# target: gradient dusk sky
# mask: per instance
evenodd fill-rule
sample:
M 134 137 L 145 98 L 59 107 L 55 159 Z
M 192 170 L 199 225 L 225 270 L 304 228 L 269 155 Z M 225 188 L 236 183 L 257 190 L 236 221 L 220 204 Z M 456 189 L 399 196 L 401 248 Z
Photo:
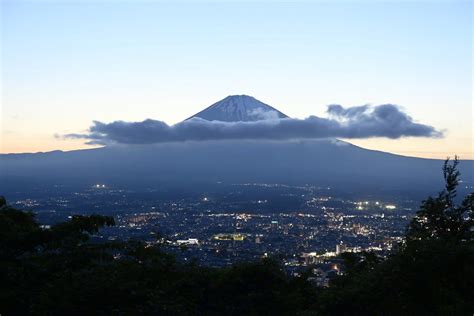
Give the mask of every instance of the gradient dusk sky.
M 472 95 L 473 6 L 471 1 L 304 1 L 295 2 L 267 1 L 210 2 L 190 1 L 33 1 L 3 0 L 1 6 L 2 25 L 1 70 L 2 91 L 0 152 L 4 153 L 78 149 L 89 148 L 82 140 L 61 139 L 54 135 L 84 132 L 94 120 L 109 122 L 116 120 L 139 121 L 149 118 L 165 121 L 169 124 L 177 123 L 228 95 L 247 94 L 275 107 L 291 117 L 304 118 L 310 115 L 324 116 L 327 104 L 355 105 L 392 103 L 400 106 L 417 121 L 444 131 L 445 138 L 406 138 L 395 140 L 376 138 L 349 141 L 363 147 L 412 156 L 442 158 L 455 153 L 466 159 L 474 159 L 474 141 Z

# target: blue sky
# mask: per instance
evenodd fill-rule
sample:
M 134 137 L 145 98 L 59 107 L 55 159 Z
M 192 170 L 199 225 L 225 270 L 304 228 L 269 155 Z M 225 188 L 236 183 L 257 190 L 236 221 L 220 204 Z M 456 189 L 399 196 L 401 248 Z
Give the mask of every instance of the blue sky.
M 457 153 L 466 158 L 474 158 L 473 141 L 472 76 L 472 3 L 468 1 L 361 1 L 339 2 L 306 1 L 294 3 L 265 1 L 257 2 L 210 2 L 188 1 L 169 2 L 51 1 L 2 1 L 2 152 L 18 152 L 60 149 L 87 148 L 79 140 L 58 140 L 53 134 L 82 132 L 95 120 L 106 122 L 117 120 L 133 121 L 154 118 L 173 124 L 230 94 L 246 94 L 251 95 L 293 117 L 303 118 L 313 114 L 323 116 L 327 105 L 335 103 L 345 106 L 391 103 L 400 105 L 418 121 L 446 131 L 444 139 L 423 139 L 411 138 L 398 140 L 372 139 L 350 141 L 365 147 L 423 157 L 443 157 Z

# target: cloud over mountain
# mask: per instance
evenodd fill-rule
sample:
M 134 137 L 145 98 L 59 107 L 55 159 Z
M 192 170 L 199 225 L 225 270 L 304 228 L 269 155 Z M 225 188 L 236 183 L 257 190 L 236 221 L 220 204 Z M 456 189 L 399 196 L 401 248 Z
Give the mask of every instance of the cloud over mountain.
M 243 139 L 268 140 L 308 139 L 327 138 L 360 138 L 383 137 L 394 139 L 405 137 L 442 137 L 442 133 L 431 126 L 417 123 L 397 106 L 389 104 L 374 106 L 367 105 L 345 108 L 340 105 L 329 105 L 327 111 L 329 118 L 313 116 L 303 119 L 284 118 L 253 121 L 228 122 L 220 121 L 210 121 L 199 118 L 192 118 L 171 126 L 162 121 L 148 119 L 141 122 L 131 122 L 117 121 L 110 123 L 95 121 L 86 134 L 68 134 L 63 137 L 86 139 L 88 144 L 109 144 L 113 143 L 130 144 L 146 144 L 170 142 Z

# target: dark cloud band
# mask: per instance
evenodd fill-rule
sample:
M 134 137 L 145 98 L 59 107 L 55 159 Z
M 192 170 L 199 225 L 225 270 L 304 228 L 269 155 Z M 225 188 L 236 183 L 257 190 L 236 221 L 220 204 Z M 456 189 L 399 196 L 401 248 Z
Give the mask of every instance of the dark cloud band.
M 329 105 L 327 112 L 330 118 L 323 118 L 312 116 L 305 119 L 273 119 L 250 122 L 232 122 L 210 121 L 197 118 L 190 119 L 171 126 L 161 121 L 148 119 L 141 122 L 131 122 L 117 121 L 110 123 L 94 121 L 87 134 L 68 134 L 63 137 L 85 139 L 91 144 L 108 144 L 112 143 L 133 144 L 145 144 L 186 141 L 226 140 L 239 139 L 272 140 L 331 138 L 360 138 L 383 137 L 394 139 L 405 137 L 442 137 L 442 133 L 431 126 L 417 123 L 397 106 L 390 104 L 374 106 L 367 105 L 345 108 L 340 105 Z

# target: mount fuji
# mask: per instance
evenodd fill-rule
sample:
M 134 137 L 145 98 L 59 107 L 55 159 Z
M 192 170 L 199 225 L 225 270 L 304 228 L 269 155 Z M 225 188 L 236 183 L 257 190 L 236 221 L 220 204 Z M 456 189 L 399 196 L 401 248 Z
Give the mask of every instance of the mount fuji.
M 211 121 L 216 121 L 235 122 L 242 121 L 246 122 L 251 121 L 255 121 L 269 119 L 274 119 L 287 118 L 289 117 L 271 106 L 260 101 L 250 96 L 244 95 L 232 95 L 234 96 L 229 96 L 215 103 L 198 113 L 187 119 L 196 118 L 196 117 Z
M 191 185 L 199 189 L 205 184 L 220 182 L 229 184 L 238 183 L 265 183 L 325 185 L 349 191 L 376 192 L 412 192 L 417 191 L 424 196 L 425 192 L 434 193 L 442 185 L 441 160 L 406 157 L 378 151 L 368 150 L 337 139 L 321 139 L 317 140 L 230 140 L 191 142 L 174 142 L 144 145 L 115 145 L 92 149 L 24 154 L 0 154 L 0 194 L 23 191 L 26 187 L 50 185 L 70 185 L 81 186 L 102 183 L 130 188 L 164 186 L 179 188 Z M 279 119 L 289 117 L 272 107 L 249 96 L 240 95 L 227 97 L 189 118 L 229 122 Z M 464 183 L 472 185 L 474 178 L 474 161 L 463 161 L 460 165 Z

